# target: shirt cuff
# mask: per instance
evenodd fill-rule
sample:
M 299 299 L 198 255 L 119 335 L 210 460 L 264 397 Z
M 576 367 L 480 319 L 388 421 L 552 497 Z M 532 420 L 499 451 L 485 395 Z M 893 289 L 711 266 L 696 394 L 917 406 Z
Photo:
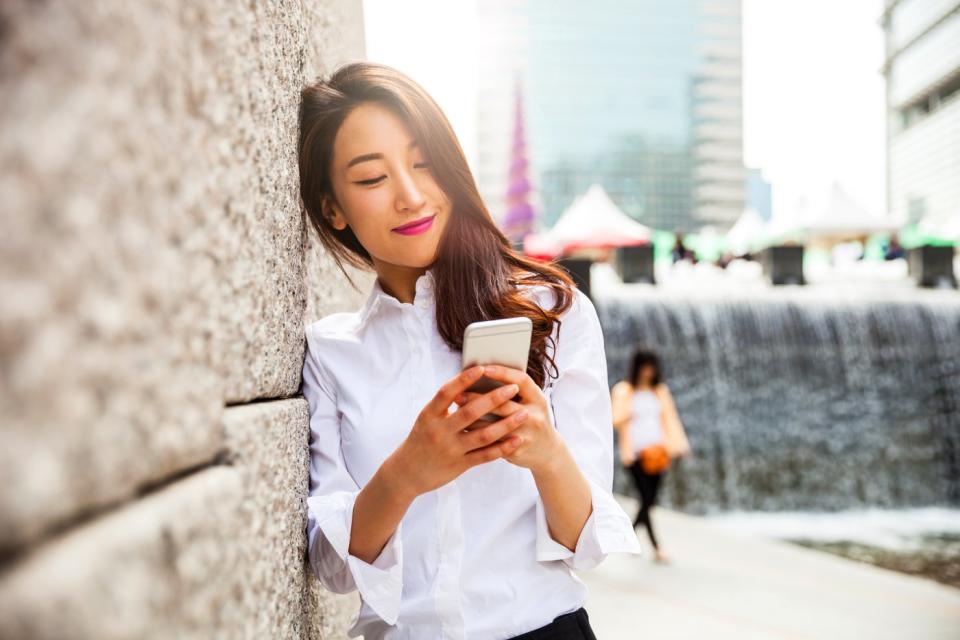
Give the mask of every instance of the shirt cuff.
M 308 497 L 307 504 L 316 519 L 319 537 L 323 537 L 327 544 L 323 545 L 324 540 L 310 541 L 311 545 L 320 544 L 316 551 L 320 554 L 331 548 L 336 555 L 341 569 L 346 568 L 352 581 L 363 601 L 382 619 L 389 624 L 396 624 L 399 614 L 402 590 L 403 563 L 402 558 L 402 520 L 378 556 L 371 564 L 349 553 L 349 547 L 354 503 L 359 492 L 341 491 L 326 495 Z
M 536 533 L 536 556 L 538 561 L 552 561 L 561 560 L 571 568 L 579 570 L 590 569 L 598 565 L 609 553 L 618 552 L 641 554 L 642 548 L 629 518 L 610 493 L 588 479 L 592 498 L 592 511 L 582 529 L 574 550 L 572 551 L 552 538 L 549 531 L 542 499 L 538 495 L 536 507 L 537 528 Z

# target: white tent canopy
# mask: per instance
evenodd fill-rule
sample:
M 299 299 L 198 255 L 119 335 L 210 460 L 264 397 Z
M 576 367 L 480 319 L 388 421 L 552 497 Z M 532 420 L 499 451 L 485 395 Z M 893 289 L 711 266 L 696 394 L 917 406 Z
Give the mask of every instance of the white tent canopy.
M 583 247 L 592 246 L 621 246 L 649 242 L 652 236 L 649 228 L 626 215 L 609 197 L 601 185 L 593 184 L 567 208 L 553 227 L 543 236 L 543 240 L 554 246 L 562 248 L 573 246 Z
M 809 200 L 801 200 L 789 216 L 775 216 L 768 229 L 773 240 L 787 236 L 805 241 L 828 240 L 836 240 L 868 235 L 875 233 L 896 231 L 900 225 L 881 214 L 870 211 L 854 200 L 836 181 L 825 191 Z
M 753 250 L 760 246 L 768 233 L 766 223 L 759 213 L 754 208 L 746 208 L 725 236 L 728 249 L 738 254 Z

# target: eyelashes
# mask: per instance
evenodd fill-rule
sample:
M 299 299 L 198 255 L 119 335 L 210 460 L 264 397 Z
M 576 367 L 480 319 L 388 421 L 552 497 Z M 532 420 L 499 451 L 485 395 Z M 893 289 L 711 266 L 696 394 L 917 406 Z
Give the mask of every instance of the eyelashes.
M 367 179 L 369 180 L 356 181 L 355 184 L 366 186 L 372 186 L 378 184 L 387 177 L 384 174 L 375 178 Z M 414 169 L 427 168 L 431 167 L 429 163 L 418 163 L 414 165 Z

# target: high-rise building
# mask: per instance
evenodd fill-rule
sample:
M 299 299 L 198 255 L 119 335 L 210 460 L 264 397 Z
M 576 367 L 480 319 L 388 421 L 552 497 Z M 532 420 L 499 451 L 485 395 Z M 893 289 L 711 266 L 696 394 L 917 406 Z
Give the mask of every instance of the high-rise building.
M 765 179 L 761 169 L 757 168 L 746 168 L 746 206 L 755 210 L 763 220 L 769 221 L 772 216 L 772 186 L 770 182 Z
M 741 0 L 597 0 L 589 3 L 573 0 L 485 0 L 479 4 L 481 54 L 479 79 L 478 174 L 481 192 L 495 217 L 503 216 L 510 160 L 515 82 L 522 81 L 530 175 L 540 197 L 535 203 L 544 226 L 551 225 L 574 199 L 597 181 L 624 212 L 654 228 L 689 231 L 706 224 L 731 225 L 744 209 L 746 176 L 742 159 Z
M 915 222 L 922 220 L 945 221 L 952 216 L 960 216 L 960 3 L 956 0 L 887 0 L 881 20 L 885 33 L 886 59 L 883 69 L 886 79 L 887 127 L 887 206 L 894 219 Z

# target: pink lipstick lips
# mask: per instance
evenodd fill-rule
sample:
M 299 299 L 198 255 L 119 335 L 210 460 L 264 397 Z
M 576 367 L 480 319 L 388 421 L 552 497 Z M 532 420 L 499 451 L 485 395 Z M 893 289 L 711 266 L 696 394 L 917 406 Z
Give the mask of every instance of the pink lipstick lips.
M 415 235 L 423 233 L 430 229 L 435 215 L 416 220 L 410 223 L 394 228 L 393 231 L 404 235 Z

